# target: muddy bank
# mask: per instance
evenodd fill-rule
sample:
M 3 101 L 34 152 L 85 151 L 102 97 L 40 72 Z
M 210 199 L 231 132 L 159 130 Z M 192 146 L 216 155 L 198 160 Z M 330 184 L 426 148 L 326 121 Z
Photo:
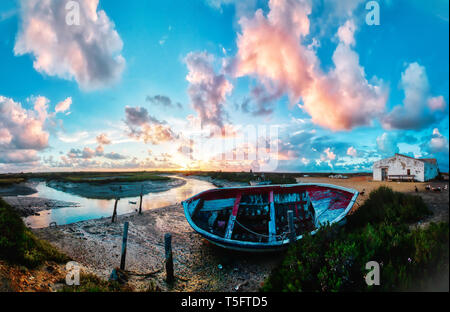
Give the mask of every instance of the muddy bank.
M 109 277 L 113 268 L 120 266 L 120 259 L 123 223 L 128 220 L 129 224 L 126 269 L 141 274 L 158 271 L 153 276 L 148 278 L 132 276 L 130 283 L 137 291 L 146 289 L 152 280 L 164 291 L 257 291 L 270 272 L 284 256 L 283 252 L 275 254 L 252 254 L 229 251 L 213 246 L 192 230 L 185 218 L 182 207 L 178 204 L 166 207 L 144 212 L 142 215 L 134 214 L 119 216 L 117 223 L 111 224 L 110 218 L 85 221 L 53 228 L 37 229 L 32 231 L 41 238 L 49 241 L 87 269 L 105 279 Z M 164 262 L 164 233 L 172 233 L 172 240 L 176 281 L 172 288 L 165 283 Z
M 186 181 L 182 179 L 171 178 L 167 181 L 153 181 L 127 182 L 120 182 L 98 183 L 94 181 L 90 182 L 71 182 L 55 180 L 47 182 L 47 186 L 63 192 L 87 198 L 96 199 L 109 199 L 120 198 L 137 197 L 142 193 L 144 195 L 151 193 L 163 192 L 176 187 L 184 185 Z
M 37 191 L 32 183 L 20 183 L 18 184 L 13 184 L 0 186 L 0 197 L 7 196 L 25 196 L 35 194 Z
M 35 215 L 39 215 L 40 212 L 46 210 L 64 208 L 74 208 L 79 207 L 78 203 L 62 201 L 44 198 L 36 197 L 7 196 L 2 198 L 6 202 L 16 210 L 18 211 L 21 217 L 26 217 Z

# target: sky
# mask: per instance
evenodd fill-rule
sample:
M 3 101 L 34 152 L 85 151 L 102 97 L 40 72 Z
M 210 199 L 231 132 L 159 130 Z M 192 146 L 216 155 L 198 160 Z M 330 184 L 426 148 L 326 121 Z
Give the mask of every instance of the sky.
M 0 5 L 0 172 L 110 170 L 201 170 L 305 172 L 370 172 L 374 161 L 398 153 L 418 158 L 436 158 L 441 171 L 449 172 L 449 4 L 447 0 L 422 1 L 418 0 L 267 0 L 117 1 L 95 0 L 1 0 Z

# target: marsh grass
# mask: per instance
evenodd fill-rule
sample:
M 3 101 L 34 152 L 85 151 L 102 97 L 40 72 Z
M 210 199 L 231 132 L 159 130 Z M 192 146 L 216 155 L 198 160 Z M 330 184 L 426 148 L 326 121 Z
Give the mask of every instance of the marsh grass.
M 122 285 L 115 281 L 106 281 L 91 273 L 80 273 L 80 285 L 76 285 L 70 286 L 65 285 L 59 292 L 97 292 L 95 293 L 102 292 L 130 292 L 134 290 L 126 285 Z
M 26 180 L 23 178 L 0 178 L 0 187 L 3 186 L 8 186 L 14 184 L 18 184 L 23 182 Z
M 346 227 L 330 226 L 324 227 L 313 236 L 307 235 L 289 249 L 284 260 L 271 274 L 262 287 L 262 291 L 305 291 L 309 292 L 324 291 L 389 291 L 420 290 L 442 278 L 449 271 L 449 222 L 431 223 L 428 227 L 411 229 L 410 223 L 416 222 L 431 214 L 421 198 L 394 192 L 390 189 L 383 187 L 372 192 L 365 204 L 360 207 L 356 213 L 348 217 L 348 221 Z M 367 286 L 364 277 L 367 273 L 365 266 L 368 261 L 376 261 L 381 265 L 380 286 Z
M 22 265 L 28 268 L 33 268 L 47 261 L 54 261 L 58 263 L 63 263 L 69 261 L 68 257 L 59 251 L 47 242 L 39 239 L 27 228 L 18 214 L 6 203 L 0 197 L 0 258 L 14 264 Z

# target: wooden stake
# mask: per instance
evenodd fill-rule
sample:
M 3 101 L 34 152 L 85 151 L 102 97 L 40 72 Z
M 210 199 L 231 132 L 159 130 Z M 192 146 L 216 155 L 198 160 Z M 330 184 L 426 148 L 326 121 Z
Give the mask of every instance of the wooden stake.
M 127 242 L 128 232 L 129 222 L 125 222 L 124 225 L 123 237 L 122 252 L 121 258 L 120 269 L 123 270 L 125 269 L 125 262 L 126 258 Z
M 172 246 L 171 242 L 172 236 L 170 233 L 166 233 L 164 238 L 165 242 L 165 257 L 166 277 L 166 281 L 171 284 L 174 280 L 173 258 L 172 250 Z
M 117 206 L 119 199 L 120 198 L 116 198 L 114 206 L 114 209 L 111 222 L 114 223 L 116 221 L 117 213 Z
M 143 185 L 141 186 L 140 201 L 139 210 L 139 214 L 142 214 L 142 206 L 143 190 Z

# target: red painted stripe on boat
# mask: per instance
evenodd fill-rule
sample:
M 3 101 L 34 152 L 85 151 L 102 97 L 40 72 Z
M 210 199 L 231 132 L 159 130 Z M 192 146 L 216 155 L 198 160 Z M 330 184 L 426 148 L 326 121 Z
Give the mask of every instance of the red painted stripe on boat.
M 234 206 L 233 207 L 232 214 L 233 216 L 237 216 L 238 211 L 239 209 L 239 205 L 242 195 L 243 194 L 238 194 L 235 200 Z

